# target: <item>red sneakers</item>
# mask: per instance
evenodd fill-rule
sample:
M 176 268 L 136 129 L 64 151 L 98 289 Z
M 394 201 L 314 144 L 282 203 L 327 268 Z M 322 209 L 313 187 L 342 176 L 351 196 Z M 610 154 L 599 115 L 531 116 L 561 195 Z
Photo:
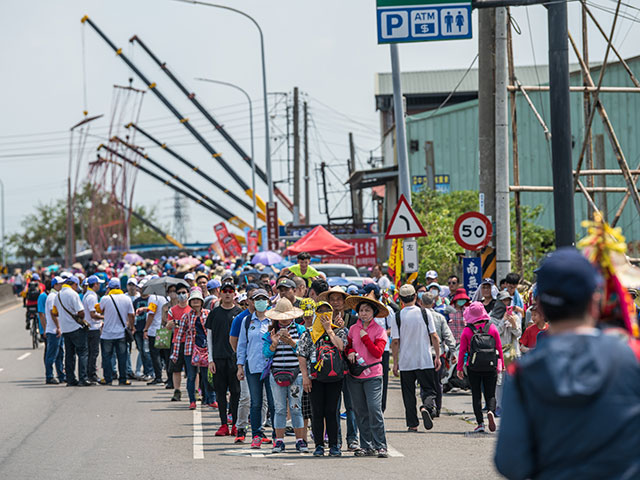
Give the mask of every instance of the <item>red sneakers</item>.
M 237 429 L 236 425 L 233 425 L 230 431 L 230 435 L 233 436 L 237 436 Z
M 208 405 L 212 408 L 216 409 L 218 408 L 218 404 L 217 401 L 212 403 L 211 403 Z
M 236 437 L 234 443 L 244 443 L 246 436 L 245 430 L 243 429 L 239 429 L 236 435 Z
M 195 410 L 196 408 L 196 402 L 191 402 L 189 405 L 189 409 L 191 410 Z
M 262 440 L 260 436 L 254 436 L 251 445 L 252 450 L 253 449 L 259 449 L 261 448 Z
M 215 436 L 226 436 L 230 435 L 230 433 L 229 428 L 227 424 L 225 424 L 221 426 L 215 434 Z

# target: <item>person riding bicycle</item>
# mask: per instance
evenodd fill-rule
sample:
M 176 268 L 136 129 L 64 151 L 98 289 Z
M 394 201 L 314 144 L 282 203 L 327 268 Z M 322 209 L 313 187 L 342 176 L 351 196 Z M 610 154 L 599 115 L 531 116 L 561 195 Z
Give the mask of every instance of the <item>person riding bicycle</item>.
M 45 285 L 40 280 L 40 276 L 36 273 L 34 273 L 26 286 L 24 300 L 24 306 L 27 310 L 25 319 L 26 323 L 25 327 L 28 331 L 30 328 L 30 319 L 32 315 L 34 319 L 38 320 L 37 309 L 39 295 L 45 291 Z

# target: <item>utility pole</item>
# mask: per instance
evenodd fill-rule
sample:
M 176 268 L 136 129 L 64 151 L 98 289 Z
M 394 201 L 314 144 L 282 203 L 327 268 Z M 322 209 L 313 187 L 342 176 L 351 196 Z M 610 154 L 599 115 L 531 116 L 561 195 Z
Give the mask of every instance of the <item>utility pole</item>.
M 351 196 L 352 214 L 354 224 L 357 225 L 361 224 L 363 222 L 362 215 L 362 201 L 361 190 L 359 191 L 355 190 L 352 185 L 350 188 L 351 192 Z M 349 137 L 350 157 L 349 166 L 349 175 L 351 176 L 356 169 L 355 160 L 355 146 L 353 138 L 353 133 L 349 132 Z
M 567 5 L 565 1 L 547 3 L 548 14 L 549 68 L 552 158 L 553 191 L 555 219 L 556 247 L 570 246 L 575 243 L 574 192 L 571 144 L 572 144 L 570 118 L 568 47 Z
M 409 170 L 405 121 L 399 56 L 398 48 L 398 44 L 390 44 L 393 89 L 394 112 L 396 132 L 396 143 L 398 163 L 398 183 L 399 193 L 405 196 L 410 205 L 411 203 L 411 191 L 410 187 Z
M 495 35 L 496 39 L 495 50 L 496 54 L 495 59 L 495 175 L 496 191 L 495 203 L 496 245 L 496 271 L 498 279 L 504 278 L 511 270 L 511 239 L 510 216 L 509 165 L 508 118 L 507 88 L 508 82 L 507 53 L 507 14 L 506 7 L 495 8 Z
M 294 87 L 293 113 L 294 143 L 294 158 L 293 173 L 294 177 L 293 181 L 294 187 L 293 201 L 294 205 L 293 210 L 293 223 L 296 225 L 300 224 L 300 146 L 299 123 L 299 91 L 298 87 Z
M 495 24 L 496 20 L 494 8 L 483 8 L 478 10 L 478 83 L 479 119 L 479 192 L 484 198 L 484 212 L 494 223 L 496 219 L 495 200 L 496 187 L 495 154 Z
M 327 190 L 326 177 L 326 171 L 325 173 L 326 166 L 326 162 L 321 162 L 321 171 L 323 191 L 324 198 L 325 210 L 327 218 L 327 224 L 329 225 L 331 222 Z
M 308 106 L 306 100 L 303 104 L 304 120 L 304 174 L 305 196 L 305 223 L 310 225 L 310 185 L 309 162 L 308 135 Z

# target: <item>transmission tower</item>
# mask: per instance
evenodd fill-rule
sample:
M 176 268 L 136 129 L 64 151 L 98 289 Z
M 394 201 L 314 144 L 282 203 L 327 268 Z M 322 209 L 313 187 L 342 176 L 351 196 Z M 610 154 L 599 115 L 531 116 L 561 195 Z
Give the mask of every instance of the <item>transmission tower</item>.
M 187 236 L 188 210 L 187 212 L 186 198 L 177 192 L 174 192 L 174 207 L 173 230 L 173 236 L 181 243 L 185 243 Z

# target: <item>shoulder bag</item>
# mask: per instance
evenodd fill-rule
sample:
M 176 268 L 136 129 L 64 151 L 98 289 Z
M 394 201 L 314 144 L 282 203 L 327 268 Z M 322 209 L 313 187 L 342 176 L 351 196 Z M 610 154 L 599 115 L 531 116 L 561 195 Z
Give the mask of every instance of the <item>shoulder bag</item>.
M 76 313 L 75 314 L 70 312 L 64 305 L 62 301 L 62 299 L 58 294 L 58 299 L 63 309 L 67 314 L 73 318 L 75 322 L 79 324 L 82 329 L 87 330 L 91 327 L 90 326 L 88 322 L 82 317 Z

